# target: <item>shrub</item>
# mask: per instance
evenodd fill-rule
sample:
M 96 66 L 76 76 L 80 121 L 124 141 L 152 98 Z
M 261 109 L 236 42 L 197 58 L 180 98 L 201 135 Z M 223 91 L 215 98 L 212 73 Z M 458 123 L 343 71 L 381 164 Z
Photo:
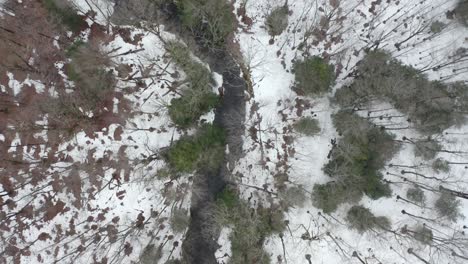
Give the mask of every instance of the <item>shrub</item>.
M 178 98 L 172 99 L 171 103 L 168 107 L 168 112 L 169 116 L 174 123 L 181 128 L 185 128 L 189 127 L 205 113 L 217 106 L 219 102 L 219 98 L 216 94 L 212 93 L 206 93 L 204 98 L 197 98 L 189 96 L 189 95 Z
M 183 264 L 183 262 L 181 260 L 177 259 L 169 259 L 171 260 L 167 260 L 164 264 Z M 142 264 L 144 264 L 143 262 Z
M 112 72 L 105 69 L 112 64 L 110 58 L 101 52 L 98 47 L 93 46 L 89 44 L 81 44 L 72 45 L 74 50 L 70 54 L 70 61 L 66 66 L 68 78 L 75 83 L 75 91 L 81 100 L 81 108 L 86 111 L 90 111 L 94 112 L 101 102 L 103 102 L 109 94 L 113 92 L 116 84 L 116 80 Z
M 262 237 L 266 237 L 274 234 L 278 234 L 282 232 L 286 228 L 286 224 L 284 220 L 284 212 L 277 205 L 273 205 L 269 208 L 260 205 L 257 209 L 257 214 L 262 224 L 259 227 L 261 233 L 263 234 Z
M 430 31 L 435 34 L 442 32 L 442 31 L 446 25 L 443 23 L 437 20 L 437 21 L 432 22 L 430 27 Z
M 296 131 L 307 136 L 312 136 L 320 132 L 320 127 L 318 121 L 318 120 L 309 117 L 305 117 L 300 119 L 293 125 L 293 126 Z
M 424 225 L 420 226 L 418 226 L 414 232 L 414 238 L 418 241 L 424 244 L 429 244 L 432 242 L 433 238 L 433 234 L 432 230 L 431 230 Z
M 238 230 L 234 230 L 231 234 L 230 238 L 231 244 L 231 255 L 229 263 L 236 264 L 252 263 L 265 264 L 270 264 L 271 262 L 270 257 L 263 247 L 264 246 L 260 247 L 257 243 L 258 243 L 258 238 L 253 236 L 249 237 L 245 234 L 253 235 L 256 231 L 254 226 L 247 226 Z
M 333 116 L 333 122 L 338 125 L 338 130 L 342 132 L 343 136 L 339 140 L 331 153 L 331 159 L 323 168 L 324 172 L 330 176 L 336 178 L 351 188 L 363 192 L 372 199 L 377 199 L 381 197 L 390 195 L 391 191 L 388 185 L 382 181 L 383 175 L 378 171 L 383 168 L 385 164 L 399 149 L 399 145 L 394 141 L 394 137 L 383 130 L 374 126 L 368 121 L 363 118 L 349 112 L 341 111 Z M 348 120 L 342 123 L 338 120 Z
M 193 61 L 192 55 L 188 47 L 182 43 L 174 40 L 173 41 L 169 41 L 165 46 L 166 49 L 169 54 L 170 58 L 174 61 L 174 63 L 183 69 L 187 66 L 186 65 L 195 63 L 197 63 Z
M 284 5 L 283 6 L 274 8 L 268 15 L 266 19 L 265 25 L 267 29 L 270 36 L 276 36 L 281 35 L 288 25 L 288 12 L 289 14 L 288 6 Z
M 315 184 L 313 188 L 312 197 L 312 202 L 315 207 L 321 209 L 326 213 L 330 213 L 336 211 L 339 205 L 345 201 L 341 196 L 342 192 L 333 185 L 335 184 L 331 182 L 326 184 Z M 337 187 L 345 187 L 340 185 Z
M 298 187 L 292 186 L 281 192 L 280 193 L 281 202 L 284 204 L 285 208 L 296 206 L 301 207 L 303 206 L 306 200 L 306 195 L 304 191 L 301 187 Z
M 172 172 L 170 168 L 166 167 L 164 167 L 160 169 L 156 172 L 156 175 L 155 175 L 158 180 L 165 180 L 175 178 L 177 178 L 177 175 Z
M 214 168 L 218 167 L 220 163 L 222 163 L 224 159 L 225 145 L 225 137 L 224 130 L 214 125 L 204 125 L 198 133 L 198 137 L 197 140 L 198 144 L 202 146 L 204 152 L 201 158 L 203 165 L 207 167 Z M 211 164 L 213 166 L 207 166 Z
M 376 173 L 375 175 L 369 174 L 364 176 L 363 183 L 360 181 L 355 184 L 359 186 L 360 184 L 364 185 L 361 187 L 364 193 L 369 197 L 373 199 L 378 199 L 382 197 L 390 197 L 392 193 L 390 186 L 386 183 L 382 181 L 383 175 L 382 177 L 381 173 Z
M 437 153 L 441 151 L 442 147 L 438 142 L 429 138 L 430 139 L 424 140 L 420 140 L 415 142 L 415 154 L 417 157 L 421 157 L 426 160 L 434 159 L 437 154 Z
M 182 138 L 173 145 L 169 151 L 168 156 L 168 160 L 171 166 L 176 170 L 182 172 L 190 172 L 194 170 L 197 163 L 199 161 L 202 150 L 202 146 L 197 143 L 196 140 L 191 137 L 185 137 L 187 138 Z
M 75 83 L 75 93 L 80 97 L 80 107 L 85 111 L 95 112 L 100 105 L 114 90 L 116 82 L 115 78 L 112 72 L 101 68 L 96 69 L 88 68 L 82 68 L 83 65 L 76 61 L 68 65 L 67 69 L 69 79 Z
M 73 92 L 69 92 L 62 90 L 58 90 L 58 96 L 48 98 L 41 104 L 41 108 L 48 116 L 53 126 L 58 125 L 62 128 L 69 129 L 70 133 L 74 132 L 74 129 L 89 124 L 98 118 L 103 111 L 103 107 L 106 101 L 110 99 L 113 94 L 116 81 L 113 72 L 105 69 L 113 64 L 107 55 L 101 53 L 98 47 L 93 46 L 88 43 L 77 41 L 68 48 L 67 52 L 70 60 L 65 66 L 65 71 L 69 79 L 74 83 L 73 87 L 69 87 Z
M 374 127 L 370 126 L 365 130 L 361 130 L 361 134 L 346 134 L 340 141 L 341 145 L 340 146 L 341 151 L 345 151 L 352 156 L 355 164 L 352 171 L 359 175 L 363 175 L 363 174 L 378 170 L 383 167 L 388 160 L 392 158 L 394 154 L 398 151 L 399 145 L 394 140 L 394 136 L 387 133 L 379 128 Z M 355 148 L 349 148 L 349 151 L 345 148 L 351 145 Z M 374 172 L 369 174 L 375 174 Z
M 207 169 L 216 168 L 219 164 L 223 162 L 224 156 L 225 136 L 223 130 L 213 125 L 203 125 L 196 135 L 183 137 L 172 146 L 171 146 L 166 154 L 166 158 L 171 167 L 178 172 L 190 172 L 197 168 L 198 165 L 202 165 Z
M 229 209 L 224 206 L 220 207 L 218 211 L 218 219 L 221 219 L 222 224 L 228 224 L 233 227 L 230 237 L 231 245 L 231 250 L 230 263 L 240 264 L 249 263 L 270 263 L 270 257 L 263 247 L 264 240 L 269 236 L 275 233 L 279 233 L 283 231 L 285 227 L 285 223 L 283 220 L 283 212 L 274 208 L 265 208 L 260 206 L 256 209 L 250 208 L 247 203 L 243 201 L 239 201 L 235 207 Z
M 158 16 L 158 9 L 164 0 L 133 0 L 131 1 L 119 1 L 115 6 L 114 4 L 114 9 L 110 19 L 114 24 L 119 25 L 134 25 L 138 26 L 138 23 L 142 21 L 148 21 L 149 23 L 153 23 L 157 22 Z
M 57 97 L 51 97 L 44 100 L 40 105 L 41 112 L 48 114 L 49 122 L 52 127 L 60 124 L 60 129 L 66 129 L 69 134 L 67 136 L 74 134 L 75 128 L 79 125 L 83 126 L 89 124 L 91 120 L 90 119 L 87 114 L 83 113 L 80 109 L 80 99 L 72 94 L 62 94 Z
M 408 189 L 406 195 L 407 198 L 412 201 L 420 204 L 424 204 L 426 199 L 425 194 L 423 190 L 416 186 Z
M 445 160 L 440 158 L 437 158 L 432 164 L 432 168 L 435 172 L 439 173 L 440 172 L 448 173 L 450 170 L 450 166 L 448 162 L 448 161 Z
M 465 119 L 461 112 L 466 105 L 468 97 L 461 95 L 467 92 L 466 85 L 458 83 L 455 85 L 448 85 L 440 82 L 427 80 L 427 77 L 414 68 L 406 66 L 383 51 L 372 51 L 367 54 L 363 60 L 358 63 L 356 72 L 357 76 L 352 84 L 339 90 L 335 96 L 334 101 L 344 107 L 352 108 L 357 107 L 364 107 L 372 101 L 379 100 L 386 101 L 392 104 L 398 110 L 408 115 L 409 119 L 419 131 L 429 134 L 438 133 L 451 126 L 459 124 Z
M 468 1 L 466 0 L 459 0 L 458 4 L 457 5 L 454 10 L 457 18 L 464 26 L 468 26 Z
M 365 119 L 354 113 L 350 111 L 341 110 L 336 113 L 332 115 L 332 120 L 333 124 L 337 131 L 341 135 L 352 135 L 356 134 L 358 135 L 362 134 L 362 131 L 368 131 L 370 123 Z
M 58 17 L 63 24 L 68 27 L 71 31 L 76 32 L 80 31 L 80 29 L 86 27 L 87 25 L 85 21 L 82 17 L 77 14 L 77 10 L 75 10 L 69 1 L 65 0 L 41 0 L 50 15 Z
M 323 59 L 316 56 L 311 56 L 313 57 L 306 58 L 302 61 L 296 61 L 294 64 L 295 81 L 296 89 L 301 92 L 308 96 L 315 95 L 319 95 L 330 91 L 332 85 L 335 79 L 334 66 L 329 64 Z
M 280 173 L 276 173 L 273 177 L 275 182 L 275 186 L 279 191 L 283 191 L 287 188 L 287 184 L 289 181 L 289 176 L 288 174 L 283 172 L 278 172 Z
M 361 156 L 351 156 L 349 161 L 345 159 L 348 152 L 340 154 L 340 156 L 333 159 L 325 165 L 324 170 L 325 172 L 333 177 L 343 180 L 349 187 L 360 191 L 364 193 L 372 199 L 377 199 L 382 197 L 391 195 L 391 190 L 388 185 L 382 181 L 383 175 L 374 167 L 374 157 L 368 154 L 369 152 L 365 153 Z
M 222 192 L 218 194 L 217 201 L 218 206 L 224 206 L 229 209 L 232 209 L 236 207 L 239 203 L 238 196 L 234 190 L 230 188 L 226 187 Z
M 459 82 L 450 83 L 448 86 L 450 97 L 454 99 L 455 108 L 459 110 L 464 112 L 468 111 L 468 91 L 467 87 L 465 83 L 461 81 L 457 81 Z M 461 53 L 466 53 L 466 49 L 461 51 L 463 52 Z
M 172 229 L 177 233 L 181 233 L 185 231 L 189 224 L 190 218 L 186 209 L 180 209 L 176 208 L 171 212 L 170 222 Z
M 202 91 L 207 91 L 211 90 L 211 85 L 213 81 L 212 75 L 208 68 L 200 62 L 194 59 L 188 47 L 179 42 L 175 41 L 170 41 L 166 46 L 172 60 L 174 60 L 175 64 L 181 68 L 187 76 L 186 82 L 188 82 L 191 90 Z
M 80 48 L 87 44 L 87 43 L 80 38 L 79 38 L 73 42 L 70 46 L 66 48 L 65 52 L 66 56 L 70 58 L 71 57 L 75 56 L 80 50 Z
M 162 251 L 162 247 L 157 247 L 153 244 L 150 244 L 145 247 L 144 248 L 142 253 L 141 254 L 139 261 L 142 264 L 149 264 L 158 263 L 158 262 L 162 257 L 163 252 Z
M 381 229 L 387 230 L 391 228 L 391 220 L 384 216 L 380 216 L 375 218 L 375 223 L 376 227 L 377 227 Z
M 362 196 L 362 191 L 343 183 L 331 182 L 324 184 L 315 184 L 313 188 L 312 197 L 312 202 L 315 207 L 322 209 L 324 213 L 330 213 L 336 211 L 336 210 L 340 204 L 347 202 L 353 203 L 358 201 Z
M 462 215 L 460 212 L 461 203 L 460 201 L 456 199 L 456 197 L 449 193 L 444 191 L 441 194 L 435 203 L 435 208 L 437 212 L 440 217 L 445 217 L 451 221 L 456 222 Z
M 372 214 L 369 209 L 358 205 L 354 205 L 348 212 L 346 218 L 352 228 L 356 229 L 361 233 L 369 230 L 373 230 L 377 228 L 380 229 L 390 229 L 391 224 L 387 217 L 377 217 Z
M 217 106 L 219 99 L 217 95 L 211 91 L 213 81 L 211 73 L 204 65 L 192 58 L 191 54 L 187 47 L 176 41 L 167 43 L 167 49 L 175 63 L 178 66 L 182 69 L 187 76 L 185 82 L 190 84 L 182 90 L 182 96 L 171 100 L 171 103 L 168 107 L 169 115 L 175 124 L 182 128 L 186 128 L 192 125 L 205 113 Z
M 183 25 L 191 31 L 206 46 L 212 48 L 220 47 L 224 44 L 227 37 L 230 33 L 234 31 L 235 20 L 231 11 L 232 10 L 228 2 L 224 0 L 181 0 L 176 2 L 178 9 L 179 15 Z

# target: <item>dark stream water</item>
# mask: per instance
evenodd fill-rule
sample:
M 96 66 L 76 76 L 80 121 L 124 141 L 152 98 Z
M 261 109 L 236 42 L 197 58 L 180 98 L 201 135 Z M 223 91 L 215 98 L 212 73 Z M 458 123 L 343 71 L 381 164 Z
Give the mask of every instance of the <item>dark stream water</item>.
M 217 242 L 219 235 L 219 228 L 217 228 L 215 218 L 215 200 L 217 196 L 225 187 L 230 174 L 228 167 L 241 157 L 242 153 L 242 135 L 244 130 L 245 102 L 244 92 L 246 88 L 245 80 L 241 76 L 240 68 L 230 54 L 225 51 L 220 51 L 216 53 L 208 55 L 208 61 L 212 70 L 223 76 L 223 83 L 224 93 L 221 104 L 216 109 L 214 123 L 223 128 L 226 132 L 226 141 L 229 151 L 225 159 L 225 164 L 215 170 L 202 170 L 197 173 L 194 179 L 192 197 L 192 203 L 190 211 L 191 215 L 191 219 L 185 241 L 183 243 L 183 257 L 185 263 L 196 264 L 214 264 L 218 263 L 215 257 L 215 252 L 219 246 Z
M 235 161 L 242 156 L 242 135 L 244 130 L 245 108 L 245 100 L 246 82 L 242 77 L 240 68 L 233 57 L 224 49 L 216 51 L 207 51 L 199 45 L 199 50 L 204 60 L 209 64 L 212 71 L 222 75 L 224 92 L 220 105 L 216 109 L 214 123 L 226 131 L 226 143 L 229 151 L 225 158 L 225 163 L 218 168 L 212 169 L 200 169 L 195 175 L 193 185 L 190 213 L 191 217 L 187 233 L 182 245 L 183 263 L 192 264 L 216 264 L 215 251 L 220 247 L 217 243 L 220 231 L 216 224 L 215 216 L 215 201 L 217 196 L 226 187 L 230 173 L 228 167 L 232 167 Z M 177 16 L 177 7 L 172 3 L 162 5 L 159 13 L 166 30 L 184 38 L 193 40 L 189 33 L 184 30 Z M 135 15 L 132 11 L 135 7 L 130 0 L 114 0 L 115 4 L 114 9 L 115 20 L 119 20 L 124 24 L 144 20 L 150 20 L 149 16 L 155 12 L 145 12 Z M 195 46 L 198 41 L 194 40 Z

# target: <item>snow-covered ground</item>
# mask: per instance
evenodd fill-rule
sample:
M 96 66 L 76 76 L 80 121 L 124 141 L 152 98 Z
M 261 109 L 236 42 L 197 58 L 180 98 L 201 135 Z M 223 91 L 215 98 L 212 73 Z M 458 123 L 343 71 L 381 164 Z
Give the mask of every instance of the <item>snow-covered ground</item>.
M 303 59 L 304 53 L 296 48 L 304 41 L 311 46 L 308 55 L 327 56 L 340 72 L 335 86 L 335 90 L 352 81 L 348 76 L 358 61 L 364 56 L 366 48 L 376 45 L 404 63 L 425 71 L 431 79 L 449 81 L 466 80 L 464 74 L 453 74 L 455 69 L 462 69 L 467 63 L 457 62 L 436 72 L 432 68 L 456 53 L 458 49 L 467 47 L 468 31 L 454 20 L 447 19 L 446 12 L 453 9 L 457 1 L 352 1 L 323 1 L 293 0 L 288 3 L 290 13 L 288 29 L 272 41 L 264 25 L 266 16 L 273 7 L 284 5 L 284 1 L 236 1 L 237 8 L 246 3 L 247 16 L 253 20 L 253 25 L 244 25 L 237 35 L 246 63 L 250 67 L 254 89 L 254 96 L 249 102 L 244 147 L 247 153 L 235 169 L 245 200 L 252 196 L 266 203 L 267 192 L 258 191 L 250 186 L 257 186 L 275 193 L 274 176 L 279 173 L 288 173 L 290 185 L 301 186 L 310 197 L 313 185 L 326 183 L 332 179 L 321 171 L 331 147 L 331 140 L 338 137 L 331 121 L 331 114 L 338 109 L 329 103 L 328 95 L 317 98 L 298 97 L 291 89 L 294 83 L 294 76 L 291 72 L 293 60 Z M 454 223 L 436 216 L 432 207 L 436 196 L 428 191 L 427 208 L 409 205 L 396 199 L 397 194 L 404 198 L 409 184 L 396 176 L 402 168 L 387 166 L 383 171 L 387 180 L 398 183 L 392 185 L 393 197 L 374 200 L 365 197 L 358 203 L 369 208 L 376 216 L 386 216 L 391 220 L 393 232 L 370 232 L 362 234 L 347 227 L 345 216 L 352 204 L 344 204 L 334 213 L 326 216 L 313 206 L 310 198 L 302 208 L 291 208 L 284 217 L 289 223 L 282 239 L 278 236 L 270 237 L 265 243 L 273 263 L 328 263 L 383 263 L 418 263 L 418 259 L 408 252 L 408 248 L 430 263 L 464 263 L 466 259 L 453 257 L 448 241 L 455 241 L 466 250 L 467 242 L 463 230 L 464 218 Z M 438 174 L 431 170 L 429 163 L 414 155 L 414 146 L 405 143 L 401 150 L 390 163 L 411 166 L 425 164 L 418 172 L 428 176 L 446 179 L 444 185 L 462 191 L 468 190 L 466 179 L 467 171 L 463 165 L 452 165 L 449 173 Z M 297 99 L 309 100 L 312 108 L 304 111 L 303 116 L 317 116 L 322 132 L 312 137 L 300 136 L 288 128 L 297 117 Z M 411 228 L 425 221 L 402 214 L 402 210 L 430 218 L 428 226 L 434 230 L 434 236 L 443 237 L 442 241 L 435 241 L 433 246 L 424 245 L 400 234 L 399 230 L 406 225 Z M 466 127 L 448 128 L 449 135 L 441 136 L 445 150 L 460 151 L 466 148 L 467 140 Z M 411 129 L 389 131 L 398 139 L 423 137 Z M 466 161 L 466 154 L 454 153 L 439 153 L 437 157 L 460 162 Z M 432 22 L 437 20 L 447 25 L 441 33 L 433 34 L 429 28 Z M 405 176 L 438 189 L 439 181 L 425 180 L 413 175 Z M 405 118 L 380 121 L 404 126 Z M 463 215 L 468 216 L 468 203 L 462 200 Z M 327 33 L 320 37 L 311 33 L 315 28 Z M 256 128 L 255 140 L 251 135 L 251 126 Z M 376 110 L 385 108 L 382 104 L 374 106 Z M 292 137 L 295 143 L 288 143 Z M 310 255 L 310 262 L 305 258 Z M 357 254 L 361 260 L 352 255 Z
M 108 43 L 100 48 L 105 52 L 109 52 L 116 64 L 126 66 L 127 75 L 118 76 L 117 90 L 124 96 L 114 98 L 112 111 L 116 116 L 129 114 L 123 112 L 127 107 L 131 107 L 131 115 L 123 122 L 117 122 L 103 127 L 101 131 L 83 131 L 57 146 L 50 147 L 46 145 L 20 147 L 30 142 L 23 142 L 19 136 L 10 141 L 0 134 L 1 140 L 13 155 L 33 164 L 53 157 L 46 175 L 33 175 L 33 181 L 17 183 L 14 176 L 11 183 L 18 188 L 11 207 L 5 208 L 0 217 L 2 233 L 0 263 L 73 263 L 135 263 L 141 259 L 145 246 L 155 245 L 148 250 L 149 260 L 165 262 L 173 258 L 179 258 L 184 234 L 173 231 L 170 222 L 171 212 L 175 209 L 189 209 L 191 196 L 191 175 L 175 178 L 165 174 L 165 163 L 158 154 L 180 136 L 167 114 L 166 106 L 175 95 L 169 87 L 177 74 L 183 78 L 183 74 L 167 57 L 162 39 L 174 39 L 173 35 L 163 31 L 158 36 L 145 30 L 131 27 L 120 27 L 130 33 L 125 41 L 119 33 Z M 22 82 L 17 81 L 14 75 L 9 73 L 8 87 L 2 86 L 2 92 L 12 91 L 13 96 L 20 94 L 23 89 L 33 86 L 38 94 L 54 91 L 49 86 L 46 92 L 41 81 L 27 79 Z M 34 136 L 47 142 L 48 131 L 36 132 Z M 56 62 L 57 67 L 65 79 L 62 62 Z M 83 40 L 88 40 L 90 29 L 80 35 Z M 4 188 L 0 193 L 3 198 L 2 203 L 9 197 Z M 47 127 L 47 115 L 43 121 L 36 123 Z M 81 1 L 82 11 L 87 12 L 85 2 Z M 104 16 L 98 14 L 98 21 L 103 22 Z M 114 69 L 114 73 L 120 73 L 120 69 Z M 0 169 L 5 178 L 7 172 Z M 95 22 L 88 20 L 89 27 Z
M 260 0 L 238 0 L 233 2 L 237 10 L 246 3 L 246 15 L 252 19 L 252 24 L 241 23 L 235 37 L 252 78 L 253 96 L 247 103 L 246 129 L 244 139 L 245 156 L 238 162 L 233 172 L 243 198 L 252 202 L 270 203 L 270 194 L 276 193 L 274 176 L 284 173 L 289 177 L 288 186 L 298 186 L 304 190 L 308 198 L 303 206 L 290 208 L 285 214 L 288 225 L 282 236 L 276 235 L 267 238 L 264 245 L 274 263 L 369 263 L 466 263 L 468 244 L 464 229 L 467 224 L 465 217 L 454 223 L 436 215 L 433 206 L 437 194 L 428 191 L 426 206 L 421 207 L 397 200 L 396 196 L 406 197 L 406 191 L 411 185 L 400 177 L 401 167 L 391 165 L 418 166 L 418 172 L 429 179 L 411 173 L 404 176 L 436 190 L 441 185 L 468 193 L 467 170 L 464 165 L 452 164 L 448 173 L 435 173 L 430 162 L 414 155 L 414 145 L 406 143 L 381 172 L 392 182 L 393 197 L 372 200 L 365 196 L 359 202 L 378 216 L 387 216 L 392 222 L 392 231 L 359 233 L 348 226 L 344 217 L 352 204 L 343 204 L 331 215 L 324 214 L 312 205 L 310 197 L 314 184 L 323 184 L 331 180 L 322 170 L 332 145 L 331 141 L 339 137 L 332 123 L 331 115 L 339 109 L 330 103 L 331 94 L 315 98 L 299 97 L 292 89 L 295 75 L 291 72 L 293 61 L 313 54 L 328 58 L 336 67 L 338 74 L 334 91 L 352 82 L 351 73 L 368 48 L 380 47 L 406 64 L 422 70 L 433 80 L 466 81 L 465 64 L 460 52 L 466 52 L 468 31 L 453 19 L 447 18 L 447 11 L 454 9 L 457 0 L 387 1 L 353 0 L 289 0 L 289 25 L 287 30 L 272 40 L 265 27 L 266 16 L 272 8 L 283 5 L 284 1 Z M 176 179 L 164 178 L 165 163 L 157 154 L 180 136 L 168 117 L 165 107 L 175 95 L 168 89 L 175 76 L 184 74 L 167 57 L 162 40 L 175 38 L 162 27 L 159 36 L 141 28 L 121 27 L 130 33 L 125 38 L 119 34 L 101 48 L 111 54 L 125 54 L 113 57 L 114 61 L 127 67 L 127 74 L 119 77 L 117 86 L 123 97 L 114 99 L 112 112 L 118 114 L 130 105 L 132 114 L 123 122 L 115 122 L 92 133 L 80 132 L 57 146 L 24 146 L 19 132 L 12 138 L 0 130 L 0 142 L 8 147 L 8 152 L 27 162 L 42 163 L 52 152 L 55 156 L 47 171 L 49 177 L 32 177 L 32 181 L 14 182 L 20 185 L 14 204 L 0 213 L 1 240 L 9 242 L 0 245 L 0 263 L 14 263 L 10 255 L 21 255 L 21 263 L 138 263 L 141 257 L 162 263 L 180 256 L 184 234 L 173 232 L 169 218 L 173 209 L 189 209 L 191 194 L 191 174 Z M 449 152 L 439 152 L 436 156 L 454 163 L 467 162 L 468 136 L 466 126 L 448 128 L 438 139 Z M 54 90 L 28 77 L 21 81 L 10 72 L 6 85 L 0 85 L 0 93 L 11 93 L 16 97 L 31 86 L 39 94 L 47 92 L 53 94 Z M 73 1 L 84 15 L 91 9 L 97 10 L 95 20 L 87 20 L 90 26 L 95 22 L 114 28 L 108 21 L 114 7 L 105 0 Z M 320 133 L 314 136 L 303 136 L 293 131 L 290 127 L 299 116 L 314 116 L 320 123 Z M 422 244 L 399 231 L 404 227 L 413 228 L 424 222 L 432 230 L 435 238 L 431 245 Z M 218 242 L 221 246 L 216 255 L 220 263 L 229 263 L 231 227 L 224 227 Z M 390 130 L 399 139 L 424 137 L 413 129 Z M 377 122 L 391 123 L 400 127 L 405 126 L 406 118 L 384 119 Z M 446 25 L 440 33 L 431 33 L 430 26 L 436 20 Z M 7 182 L 1 182 L 0 203 L 5 202 Z M 38 131 L 33 137 L 47 142 L 48 131 Z M 462 214 L 468 217 L 468 202 L 461 199 Z M 392 108 L 382 102 L 371 106 L 376 110 Z M 402 115 L 394 110 L 380 111 L 379 115 Z M 36 125 L 47 126 L 47 115 Z M 86 40 L 91 32 L 86 29 L 81 37 Z M 209 121 L 213 119 L 213 112 L 202 117 Z M 434 68 L 448 62 L 454 62 L 438 70 Z M 57 68 L 62 69 L 64 62 L 56 61 Z M 411 217 L 401 210 L 427 219 Z M 309 46 L 307 55 L 299 46 Z M 452 250 L 466 258 L 452 256 Z M 155 246 L 145 252 L 147 245 Z M 368 112 L 358 113 L 365 117 Z

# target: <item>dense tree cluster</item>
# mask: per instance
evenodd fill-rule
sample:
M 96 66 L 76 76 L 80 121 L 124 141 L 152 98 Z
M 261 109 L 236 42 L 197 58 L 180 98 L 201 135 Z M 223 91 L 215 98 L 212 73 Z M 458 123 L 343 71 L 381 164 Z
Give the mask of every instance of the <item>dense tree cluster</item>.
M 412 67 L 404 65 L 384 51 L 377 50 L 369 52 L 362 61 L 358 63 L 355 73 L 356 77 L 352 84 L 337 91 L 335 99 L 341 106 L 349 109 L 365 107 L 368 103 L 379 101 L 389 102 L 398 110 L 408 115 L 409 121 L 413 123 L 416 129 L 422 132 L 431 134 L 440 132 L 453 125 L 459 125 L 465 120 L 464 113 L 467 109 L 467 87 L 461 82 L 448 84 L 428 80 L 427 77 Z
M 324 166 L 324 172 L 332 178 L 333 182 L 325 185 L 317 185 L 314 187 L 313 200 L 315 205 L 327 212 L 334 211 L 339 204 L 348 201 L 352 202 L 359 199 L 362 192 L 374 199 L 390 195 L 391 191 L 388 185 L 383 182 L 383 176 L 380 171 L 388 160 L 399 150 L 399 145 L 394 139 L 394 137 L 378 127 L 375 126 L 366 119 L 347 111 L 340 111 L 333 116 L 335 126 L 342 135 L 332 150 L 330 157 L 330 161 Z

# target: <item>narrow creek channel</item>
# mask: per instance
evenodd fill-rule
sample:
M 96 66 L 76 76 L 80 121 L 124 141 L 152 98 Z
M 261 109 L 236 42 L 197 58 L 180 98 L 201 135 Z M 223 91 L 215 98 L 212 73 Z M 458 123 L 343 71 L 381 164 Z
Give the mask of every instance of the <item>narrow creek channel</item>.
M 225 161 L 219 168 L 211 169 L 206 168 L 198 170 L 195 174 L 193 182 L 190 215 L 190 221 L 182 247 L 182 264 L 217 264 L 215 253 L 220 246 L 217 242 L 221 231 L 217 224 L 215 217 L 216 209 L 215 201 L 217 196 L 224 190 L 228 183 L 230 175 L 230 169 L 243 154 L 242 143 L 242 136 L 244 131 L 245 111 L 246 113 L 245 92 L 247 88 L 247 84 L 241 73 L 241 69 L 233 56 L 224 48 L 213 51 L 208 51 L 202 47 L 198 46 L 200 52 L 204 59 L 209 65 L 212 71 L 222 75 L 224 92 L 219 105 L 215 110 L 214 124 L 225 130 L 227 152 L 225 156 Z M 195 44 L 197 41 L 183 28 L 176 12 L 177 7 L 173 4 L 166 4 L 161 10 L 162 18 L 166 30 L 175 34 L 182 38 L 188 38 Z
M 231 55 L 226 51 L 220 51 L 215 54 L 209 54 L 208 61 L 212 70 L 222 75 L 224 92 L 220 105 L 215 109 L 215 115 L 214 124 L 223 128 L 226 133 L 226 143 L 229 150 L 225 158 L 225 163 L 220 167 L 215 170 L 201 170 L 197 172 L 194 178 L 190 214 L 191 212 L 191 219 L 185 239 L 182 246 L 184 263 L 197 264 L 214 264 L 218 263 L 215 257 L 215 253 L 219 246 L 217 242 L 219 235 L 219 229 L 216 225 L 215 212 L 215 200 L 217 196 L 224 188 L 227 184 L 227 179 L 230 173 L 228 167 L 241 157 L 242 153 L 242 138 L 245 115 L 245 98 L 244 93 L 246 89 L 246 81 L 242 78 L 240 68 Z
M 241 73 L 241 69 L 231 54 L 223 48 L 214 52 L 209 52 L 200 47 L 201 52 L 212 71 L 222 75 L 224 92 L 220 104 L 215 110 L 214 124 L 224 129 L 226 136 L 226 146 L 229 151 L 225 156 L 225 161 L 219 168 L 198 170 L 194 176 L 190 214 L 190 221 L 187 233 L 182 245 L 182 251 L 183 263 L 190 264 L 217 264 L 215 253 L 219 246 L 217 242 L 220 231 L 215 218 L 215 201 L 217 196 L 226 187 L 230 173 L 228 167 L 232 167 L 242 154 L 242 136 L 244 131 L 245 111 L 245 93 L 247 85 Z M 175 34 L 182 38 L 186 37 L 194 40 L 192 35 L 184 30 L 178 17 L 176 4 L 168 2 L 160 7 L 160 15 L 166 30 Z M 114 8 L 116 14 L 121 13 L 131 21 L 141 19 L 126 13 L 133 7 L 130 0 L 114 0 L 115 4 Z

